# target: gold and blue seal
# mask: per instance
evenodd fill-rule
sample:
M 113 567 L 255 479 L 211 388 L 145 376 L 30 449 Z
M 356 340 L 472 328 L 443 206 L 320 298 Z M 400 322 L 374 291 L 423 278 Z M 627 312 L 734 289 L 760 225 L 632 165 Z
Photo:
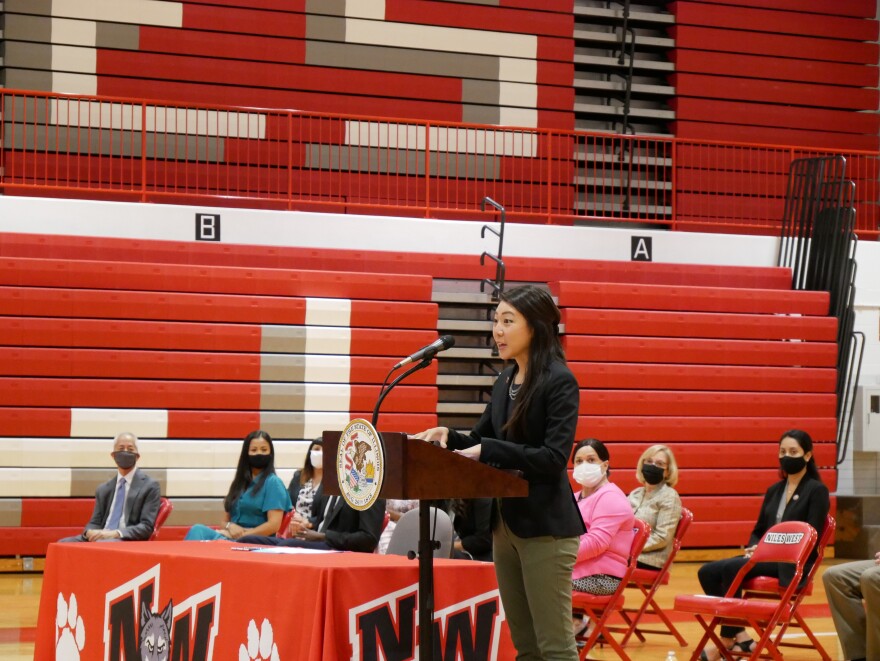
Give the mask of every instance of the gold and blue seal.
M 366 510 L 375 503 L 381 490 L 386 466 L 383 446 L 378 433 L 371 423 L 363 419 L 355 419 L 350 421 L 341 434 L 337 448 L 336 463 L 336 472 L 340 493 L 348 504 L 353 508 L 360 511 Z

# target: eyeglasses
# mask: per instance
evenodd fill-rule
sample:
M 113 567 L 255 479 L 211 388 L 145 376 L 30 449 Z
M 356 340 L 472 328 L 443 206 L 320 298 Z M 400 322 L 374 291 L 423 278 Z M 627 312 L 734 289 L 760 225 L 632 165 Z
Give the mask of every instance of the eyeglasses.
M 663 461 L 658 461 L 647 459 L 642 463 L 649 465 L 653 465 L 664 470 L 666 470 L 669 466 Z

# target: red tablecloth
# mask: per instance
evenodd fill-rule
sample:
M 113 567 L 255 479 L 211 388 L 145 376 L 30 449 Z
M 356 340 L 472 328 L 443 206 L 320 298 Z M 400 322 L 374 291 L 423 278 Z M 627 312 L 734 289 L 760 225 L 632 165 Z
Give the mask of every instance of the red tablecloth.
M 143 651 L 152 647 L 154 656 L 143 657 L 177 661 L 265 659 L 294 660 L 379 659 L 417 659 L 418 623 L 417 562 L 400 557 L 347 553 L 280 555 L 234 550 L 235 545 L 221 542 L 149 542 L 106 544 L 53 544 L 49 547 L 41 597 L 35 660 L 74 659 L 141 661 Z M 441 650 L 436 659 L 510 659 L 514 657 L 491 563 L 439 560 L 435 564 L 435 646 Z M 159 615 L 148 616 L 141 605 L 160 615 L 171 600 L 164 622 Z M 147 624 L 142 646 L 139 628 Z

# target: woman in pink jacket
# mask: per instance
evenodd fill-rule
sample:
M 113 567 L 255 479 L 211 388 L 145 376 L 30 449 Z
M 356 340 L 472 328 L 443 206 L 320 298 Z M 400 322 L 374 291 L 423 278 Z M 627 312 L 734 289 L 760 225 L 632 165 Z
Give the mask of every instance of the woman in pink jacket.
M 580 441 L 575 445 L 573 461 L 574 466 L 573 477 L 582 487 L 576 500 L 587 531 L 580 537 L 577 557 L 573 571 L 573 590 L 599 595 L 611 595 L 617 589 L 626 570 L 633 534 L 634 514 L 626 496 L 620 488 L 608 480 L 610 455 L 606 447 L 600 440 L 590 438 Z M 576 636 L 582 636 L 588 631 L 589 621 L 576 617 L 573 621 Z
M 634 515 L 626 496 L 620 488 L 608 480 L 609 468 L 609 452 L 601 441 L 594 439 L 586 439 L 577 443 L 574 450 L 574 479 L 582 486 L 577 501 L 587 532 L 580 537 L 578 553 L 573 573 L 573 590 L 599 595 L 610 595 L 616 590 L 626 569 L 633 536 Z

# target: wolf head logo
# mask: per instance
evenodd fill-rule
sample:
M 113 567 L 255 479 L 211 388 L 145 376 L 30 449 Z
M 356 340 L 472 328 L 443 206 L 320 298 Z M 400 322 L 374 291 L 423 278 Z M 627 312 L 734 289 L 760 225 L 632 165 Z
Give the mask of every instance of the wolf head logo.
M 173 604 L 170 599 L 161 614 L 151 612 L 146 603 L 142 602 L 141 606 L 140 623 L 139 648 L 141 661 L 168 661 L 170 652 L 171 640 L 170 630 L 171 632 Z

